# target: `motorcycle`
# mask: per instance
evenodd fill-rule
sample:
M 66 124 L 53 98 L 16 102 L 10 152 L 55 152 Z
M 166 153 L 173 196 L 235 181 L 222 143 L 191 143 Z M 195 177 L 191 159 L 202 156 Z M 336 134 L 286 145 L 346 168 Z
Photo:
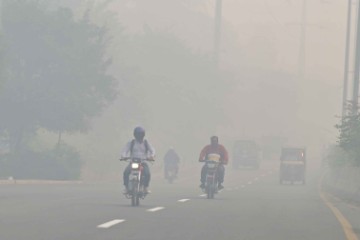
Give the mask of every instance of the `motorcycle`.
M 204 191 L 207 195 L 207 199 L 213 199 L 215 194 L 218 193 L 218 167 L 220 163 L 220 155 L 216 154 L 209 154 L 207 160 L 205 160 L 205 161 L 207 168 L 206 179 Z
M 129 161 L 130 163 L 131 171 L 129 177 L 128 187 L 129 191 L 125 194 L 126 198 L 131 199 L 131 205 L 134 206 L 139 206 L 140 204 L 140 199 L 144 199 L 145 198 L 147 194 L 144 190 L 143 179 L 142 174 L 143 170 L 143 166 L 142 164 L 146 161 L 155 161 L 151 159 L 128 158 L 123 158 L 119 160 L 122 161 Z
M 177 166 L 173 165 L 169 165 L 171 166 L 165 166 L 165 178 L 170 184 L 174 182 L 173 181 L 177 178 Z

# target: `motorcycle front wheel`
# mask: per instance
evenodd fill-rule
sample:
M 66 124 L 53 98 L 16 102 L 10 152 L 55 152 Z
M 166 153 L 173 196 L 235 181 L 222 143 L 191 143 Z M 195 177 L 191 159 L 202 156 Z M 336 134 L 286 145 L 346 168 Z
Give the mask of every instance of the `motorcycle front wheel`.
M 132 185 L 132 190 L 131 188 L 132 193 L 131 200 L 131 205 L 134 206 L 138 206 L 139 204 L 139 191 L 138 187 L 139 183 L 137 181 L 133 181 L 131 185 Z

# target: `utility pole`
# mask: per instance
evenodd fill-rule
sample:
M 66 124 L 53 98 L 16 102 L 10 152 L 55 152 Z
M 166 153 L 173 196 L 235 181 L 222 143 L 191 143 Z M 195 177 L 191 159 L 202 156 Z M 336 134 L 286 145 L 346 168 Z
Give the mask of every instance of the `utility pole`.
M 0 36 L 2 34 L 3 28 L 2 17 L 3 19 L 3 7 L 2 0 L 0 0 Z
M 351 26 L 352 0 L 348 0 L 348 5 L 347 22 L 346 39 L 345 54 L 344 73 L 343 93 L 342 110 L 342 116 L 343 120 L 344 118 L 347 114 L 347 103 L 348 95 L 347 97 L 348 91 L 348 84 L 349 66 L 349 62 L 350 42 Z
M 360 71 L 359 73 L 360 67 L 360 4 L 358 4 L 357 26 L 357 30 L 356 34 L 357 34 L 356 38 L 356 42 L 355 59 L 354 75 L 353 88 L 353 105 L 352 114 L 357 114 L 358 108 L 359 88 L 359 81 Z
M 221 35 L 221 31 L 222 13 L 222 0 L 216 0 L 215 18 L 215 22 L 214 41 L 214 61 L 216 65 L 217 66 L 218 66 L 220 54 Z
M 305 48 L 306 40 L 306 29 L 307 19 L 306 21 L 307 15 L 307 0 L 303 0 L 302 11 L 302 23 L 301 27 L 300 46 L 299 51 L 298 70 L 298 75 L 300 80 L 304 79 L 305 73 L 306 52 L 306 46 Z

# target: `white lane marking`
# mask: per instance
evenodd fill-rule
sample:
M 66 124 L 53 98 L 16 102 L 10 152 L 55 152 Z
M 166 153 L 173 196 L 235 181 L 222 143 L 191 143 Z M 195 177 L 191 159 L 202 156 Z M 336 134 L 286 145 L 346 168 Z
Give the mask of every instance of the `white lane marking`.
M 189 199 L 180 199 L 182 200 L 178 200 L 178 202 L 185 202 L 191 200 Z
M 96 226 L 99 228 L 109 228 L 115 225 L 126 221 L 123 219 L 116 219 L 114 220 L 113 220 L 103 224 Z
M 207 196 L 206 194 L 202 194 L 198 196 L 204 197 Z
M 251 180 L 250 182 L 249 180 L 248 184 L 252 184 Z
M 161 210 L 165 209 L 163 208 L 165 207 L 156 207 L 154 208 L 146 210 L 149 212 L 155 212 Z
M 260 179 L 256 178 L 255 177 L 254 181 L 258 181 Z

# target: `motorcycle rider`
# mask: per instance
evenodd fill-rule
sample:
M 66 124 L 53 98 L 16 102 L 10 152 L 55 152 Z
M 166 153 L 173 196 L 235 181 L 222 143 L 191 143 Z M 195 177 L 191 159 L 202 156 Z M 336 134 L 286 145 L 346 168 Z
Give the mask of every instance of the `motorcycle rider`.
M 167 179 L 169 170 L 175 169 L 175 176 L 177 176 L 178 172 L 178 165 L 180 161 L 180 157 L 179 156 L 176 152 L 173 147 L 170 147 L 170 148 L 166 153 L 164 157 L 164 173 L 165 179 Z
M 149 159 L 154 160 L 155 156 L 155 150 L 149 143 L 145 138 L 145 129 L 139 126 L 135 128 L 133 133 L 134 139 L 128 142 L 123 149 L 121 156 L 123 159 L 128 157 L 132 158 Z M 144 191 L 147 193 L 151 192 L 148 189 L 151 177 L 149 166 L 146 162 L 142 162 L 143 170 L 143 175 Z M 124 193 L 128 193 L 129 190 L 128 187 L 129 176 L 131 172 L 131 168 L 130 163 L 124 171 L 123 176 L 123 180 L 125 188 Z
M 225 169 L 224 164 L 225 166 L 228 162 L 228 153 L 226 149 L 223 145 L 219 144 L 219 141 L 217 136 L 213 136 L 209 139 L 211 140 L 211 144 L 204 147 L 200 153 L 199 162 L 204 162 L 209 154 L 219 154 L 220 156 L 220 160 L 221 164 L 219 164 L 218 169 L 218 189 L 223 189 L 224 187 L 222 184 L 224 180 L 225 173 Z M 207 171 L 207 166 L 205 163 L 201 171 L 201 183 L 200 188 L 205 188 L 205 184 Z

